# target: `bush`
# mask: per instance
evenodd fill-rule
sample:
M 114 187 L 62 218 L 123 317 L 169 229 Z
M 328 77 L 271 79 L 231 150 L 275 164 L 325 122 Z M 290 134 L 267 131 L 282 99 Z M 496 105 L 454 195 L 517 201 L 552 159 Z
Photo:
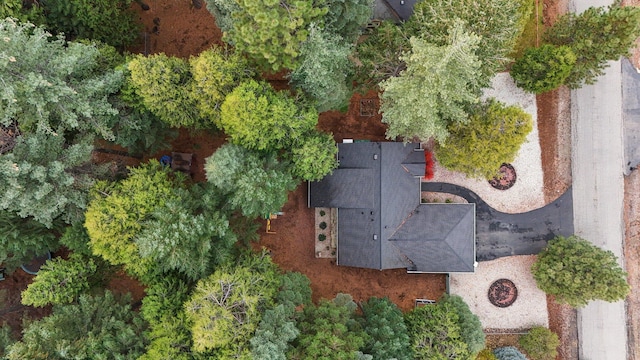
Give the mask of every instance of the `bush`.
M 533 360 L 555 360 L 557 353 L 557 348 L 560 344 L 560 342 L 557 334 L 542 326 L 535 326 L 527 334 L 520 337 L 519 343 L 524 352 Z
M 319 234 L 318 239 L 320 241 L 325 241 L 326 239 L 326 235 L 324 234 Z
M 511 70 L 511 74 L 518 86 L 525 90 L 536 94 L 552 90 L 564 83 L 565 79 L 569 76 L 576 61 L 576 57 L 571 48 L 564 46 L 557 46 L 546 44 L 538 48 L 530 48 L 526 50 L 523 56 L 515 62 Z
M 433 179 L 434 175 L 434 165 L 433 156 L 432 152 L 428 151 L 425 151 L 424 156 L 425 154 L 425 171 L 424 178 L 425 180 L 429 180 Z
M 324 228 L 325 230 L 327 226 L 326 221 L 325 223 L 324 221 L 319 224 L 320 229 L 324 230 Z
M 320 216 L 325 216 L 326 212 L 324 210 L 320 210 L 319 212 Z
M 491 349 L 485 348 L 476 356 L 475 360 L 497 360 L 497 358 Z
M 494 354 L 498 360 L 527 360 L 525 356 L 517 348 L 510 346 L 498 348 L 494 350 Z

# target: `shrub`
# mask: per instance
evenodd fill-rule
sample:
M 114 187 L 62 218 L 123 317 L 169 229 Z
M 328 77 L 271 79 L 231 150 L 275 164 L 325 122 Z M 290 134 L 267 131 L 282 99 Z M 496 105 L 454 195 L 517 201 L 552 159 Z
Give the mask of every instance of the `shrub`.
M 433 156 L 432 152 L 428 151 L 425 151 L 424 156 L 425 154 L 425 171 L 424 178 L 425 180 L 429 180 L 433 179 L 434 175 L 434 165 Z
M 327 213 L 323 210 L 320 210 L 319 212 L 320 216 L 325 216 L 326 214 Z
M 517 348 L 510 346 L 498 348 L 494 350 L 494 354 L 498 360 L 527 360 L 525 356 Z
M 324 230 L 324 228 L 325 230 L 327 226 L 326 221 L 325 223 L 324 221 L 319 224 L 320 229 Z
M 523 56 L 515 62 L 511 70 L 511 74 L 518 86 L 527 91 L 534 93 L 540 93 L 552 90 L 564 83 L 565 79 L 569 76 L 576 61 L 576 57 L 571 48 L 564 46 L 557 46 L 546 44 L 538 48 L 530 48 L 526 50 Z
M 458 315 L 458 319 L 457 321 L 460 331 L 461 339 L 466 343 L 470 353 L 474 355 L 481 351 L 485 345 L 485 335 L 482 329 L 482 325 L 478 317 L 472 313 L 468 306 L 460 296 L 454 295 L 445 295 L 439 305 L 442 306 L 446 306 L 455 310 Z
M 557 353 L 557 348 L 560 344 L 560 342 L 557 334 L 542 326 L 535 326 L 527 334 L 520 337 L 519 343 L 524 352 L 533 360 L 555 360 Z
M 485 348 L 476 356 L 475 360 L 497 360 L 497 358 L 491 349 Z
M 318 239 L 320 241 L 325 241 L 326 239 L 326 235 L 324 234 L 319 234 Z

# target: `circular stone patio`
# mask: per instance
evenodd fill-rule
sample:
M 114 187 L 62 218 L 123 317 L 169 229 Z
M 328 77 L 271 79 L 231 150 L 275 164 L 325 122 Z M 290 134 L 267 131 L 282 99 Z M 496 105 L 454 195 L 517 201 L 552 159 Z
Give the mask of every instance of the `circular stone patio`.
M 450 274 L 450 293 L 461 296 L 469 306 L 472 312 L 480 318 L 483 328 L 488 329 L 514 330 L 528 328 L 537 325 L 548 327 L 548 316 L 546 294 L 538 289 L 529 269 L 535 260 L 535 256 L 512 256 L 479 263 L 474 274 Z M 498 307 L 492 304 L 488 297 L 488 290 L 492 283 L 500 279 L 510 279 L 517 288 L 517 299 L 509 307 Z

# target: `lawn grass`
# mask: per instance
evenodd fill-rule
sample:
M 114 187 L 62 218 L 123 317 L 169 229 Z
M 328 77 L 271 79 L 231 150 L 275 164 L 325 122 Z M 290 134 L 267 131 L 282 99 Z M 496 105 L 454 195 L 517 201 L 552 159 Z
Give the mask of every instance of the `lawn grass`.
M 516 59 L 521 57 L 526 49 L 530 47 L 537 47 L 541 42 L 542 35 L 545 29 L 545 25 L 543 23 L 543 5 L 542 0 L 540 0 L 536 8 L 536 0 L 531 0 L 534 4 L 533 9 L 525 26 L 523 32 L 517 41 L 513 51 L 510 56 L 511 58 Z

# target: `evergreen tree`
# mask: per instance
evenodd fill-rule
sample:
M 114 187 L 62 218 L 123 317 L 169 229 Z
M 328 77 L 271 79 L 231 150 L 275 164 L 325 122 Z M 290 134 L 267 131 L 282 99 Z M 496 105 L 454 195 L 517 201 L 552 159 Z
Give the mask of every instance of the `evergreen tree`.
M 531 132 L 533 125 L 530 115 L 517 106 L 508 106 L 494 99 L 489 100 L 475 106 L 466 124 L 453 124 L 448 127 L 450 135 L 445 143 L 440 143 L 436 150 L 436 156 L 441 165 L 449 169 L 463 173 L 470 177 L 490 179 L 496 176 L 502 163 L 511 163 L 515 158 L 521 146 L 526 140 L 527 135 Z
M 527 91 L 535 93 L 540 93 L 552 90 L 562 85 L 571 72 L 576 61 L 576 57 L 570 47 L 566 46 L 557 46 L 545 44 L 538 48 L 530 48 L 526 50 L 523 56 L 514 63 L 511 70 L 511 74 L 517 85 Z
M 604 250 L 577 236 L 564 237 L 556 236 L 539 255 L 531 270 L 534 278 L 539 288 L 549 294 L 553 294 L 558 302 L 566 303 L 574 307 L 581 307 L 587 305 L 590 300 L 601 300 L 612 302 L 624 299 L 631 290 L 626 280 L 626 274 L 617 262 L 615 255 L 610 251 Z
M 439 301 L 439 306 L 444 306 L 456 312 L 458 316 L 458 324 L 460 331 L 461 339 L 466 343 L 470 353 L 472 354 L 472 358 L 476 356 L 485 346 L 485 335 L 482 328 L 482 325 L 477 315 L 473 314 L 468 306 L 460 296 L 456 295 L 446 295 Z
M 386 359 L 409 360 L 413 359 L 409 337 L 402 313 L 398 307 L 387 298 L 377 298 L 373 297 L 362 304 L 362 311 L 364 316 L 363 323 L 364 330 L 369 336 L 363 348 L 364 352 L 372 355 L 376 359 Z
M 296 177 L 305 181 L 311 181 L 320 180 L 338 166 L 337 157 L 338 148 L 332 135 L 314 130 L 301 138 L 298 145 L 294 145 L 289 155 L 291 158 L 292 168 L 292 172 Z
M 607 61 L 617 60 L 622 56 L 627 56 L 633 47 L 635 41 L 640 35 L 640 8 L 629 6 L 622 7 L 617 3 L 607 8 L 601 7 L 597 8 L 591 7 L 580 14 L 568 13 L 559 18 L 554 25 L 545 32 L 544 37 L 545 41 L 554 45 L 570 47 L 576 57 L 576 62 L 569 76 L 565 81 L 566 85 L 573 89 L 578 88 L 585 84 L 593 84 L 599 76 L 604 73 L 604 69 L 608 66 Z
M 275 308 L 266 310 L 259 325 L 250 341 L 251 345 L 251 355 L 253 359 L 272 360 L 287 360 L 286 354 L 290 346 L 288 344 L 298 336 L 299 330 L 297 329 L 294 314 L 294 309 L 285 307 L 284 305 L 277 305 Z
M 329 32 L 340 36 L 347 44 L 353 44 L 357 41 L 362 29 L 370 20 L 373 16 L 373 12 L 375 5 L 375 1 L 371 0 L 326 0 L 326 6 L 328 11 L 323 18 L 325 29 Z

